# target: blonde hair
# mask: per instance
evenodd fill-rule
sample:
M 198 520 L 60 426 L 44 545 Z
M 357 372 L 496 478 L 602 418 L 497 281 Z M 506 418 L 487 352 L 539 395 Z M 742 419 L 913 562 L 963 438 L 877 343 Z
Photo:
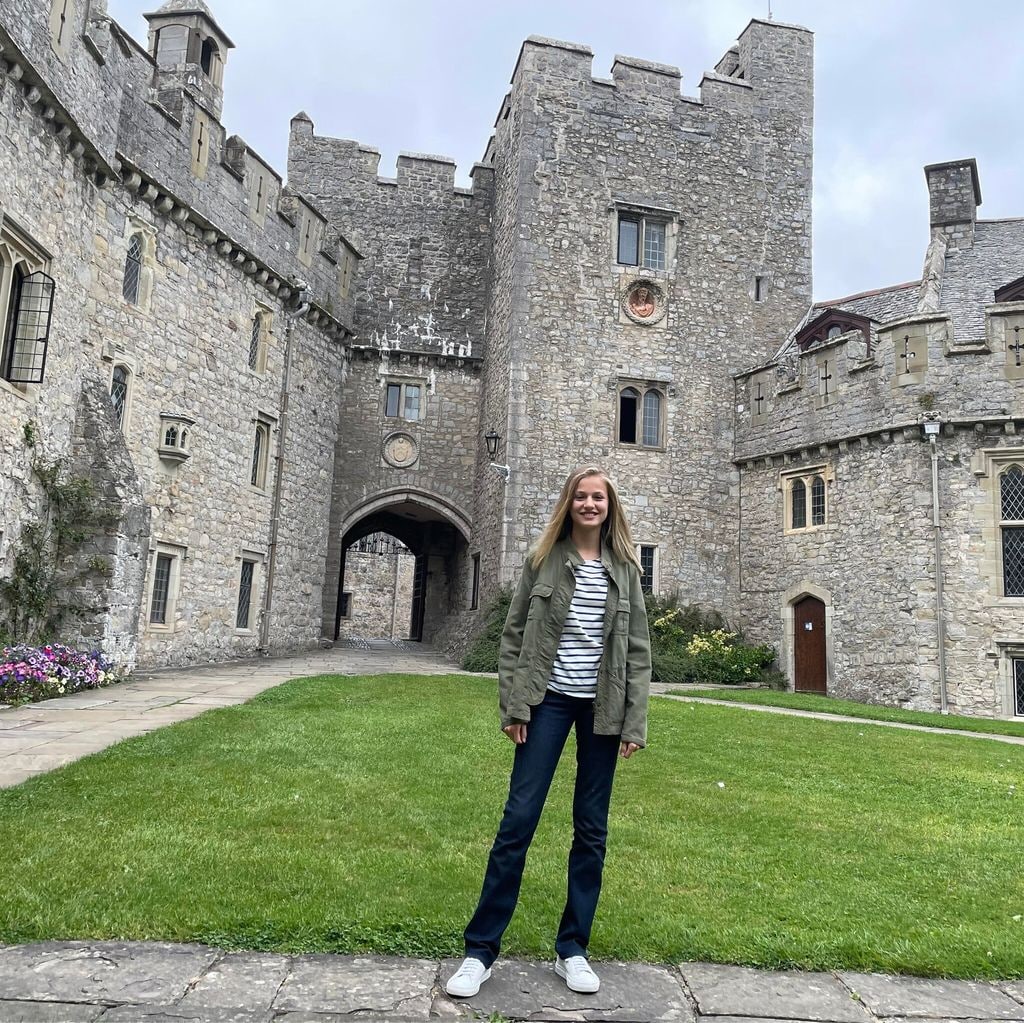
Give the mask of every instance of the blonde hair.
M 576 490 L 584 479 L 594 476 L 600 476 L 605 485 L 608 497 L 608 514 L 601 527 L 601 541 L 609 546 L 618 559 L 624 562 L 631 562 L 640 567 L 630 529 L 614 482 L 602 469 L 592 466 L 578 468 L 570 473 L 563 486 L 555 507 L 549 520 L 529 557 L 532 568 L 538 568 L 550 554 L 557 542 L 571 533 L 572 524 L 571 509 Z

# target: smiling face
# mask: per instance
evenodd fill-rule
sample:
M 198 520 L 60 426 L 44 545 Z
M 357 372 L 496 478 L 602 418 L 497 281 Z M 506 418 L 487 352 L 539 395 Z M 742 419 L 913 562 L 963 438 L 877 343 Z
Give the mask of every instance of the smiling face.
M 581 479 L 574 493 L 570 509 L 570 516 L 574 530 L 581 529 L 587 530 L 598 529 L 607 518 L 609 509 L 607 487 L 602 475 L 592 475 Z

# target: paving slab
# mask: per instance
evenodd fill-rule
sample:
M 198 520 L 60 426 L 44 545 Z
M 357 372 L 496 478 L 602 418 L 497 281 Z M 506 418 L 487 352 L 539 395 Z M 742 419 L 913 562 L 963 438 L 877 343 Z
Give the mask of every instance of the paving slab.
M 380 956 L 309 955 L 296 959 L 273 1004 L 274 1010 L 337 1013 L 373 1013 L 428 1020 L 437 973 L 437 961 Z
M 600 990 L 594 994 L 580 994 L 570 991 L 554 971 L 552 961 L 542 963 L 500 959 L 492 969 L 492 975 L 473 998 L 449 1000 L 477 1014 L 499 1013 L 504 1016 L 533 1021 L 546 1020 L 626 1021 L 632 1023 L 692 1023 L 694 1016 L 676 973 L 670 968 L 641 963 L 595 962 L 594 967 L 601 980 Z M 461 958 L 442 961 L 440 975 L 442 983 L 460 966 Z
M 1020 1003 L 1024 1004 L 1024 979 L 1020 980 L 1003 982 L 998 985 L 1001 989 Z
M 840 971 L 838 975 L 876 1016 L 974 1018 L 982 1017 L 1006 1020 L 1024 1020 L 1024 1006 L 991 984 L 957 980 L 933 979 L 877 974 L 866 974 Z
M 225 953 L 199 980 L 178 1003 L 177 1007 L 183 1009 L 233 1009 L 271 1012 L 274 1001 L 291 968 L 291 959 L 284 955 L 254 952 Z
M 200 1008 L 186 1009 L 176 1005 L 166 1006 L 150 1004 L 133 1004 L 108 1008 L 104 1014 L 98 1018 L 97 1023 L 272 1023 L 275 1015 L 270 1011 L 246 1010 L 218 1008 Z
M 0 999 L 0 1020 L 4 1023 L 94 1023 L 104 1010 L 104 1006 L 96 1005 L 50 1002 L 19 1001 Z
M 0 948 L 0 990 L 7 999 L 65 1002 L 149 1002 L 168 1005 L 183 997 L 190 985 L 197 981 L 219 954 L 206 946 L 140 942 L 46 942 Z
M 866 1023 L 872 1019 L 866 1009 L 853 998 L 849 990 L 832 974 L 790 971 L 766 972 L 744 967 L 698 963 L 684 963 L 678 968 L 697 1002 L 698 1012 L 704 1015 L 792 1019 L 830 1023 Z

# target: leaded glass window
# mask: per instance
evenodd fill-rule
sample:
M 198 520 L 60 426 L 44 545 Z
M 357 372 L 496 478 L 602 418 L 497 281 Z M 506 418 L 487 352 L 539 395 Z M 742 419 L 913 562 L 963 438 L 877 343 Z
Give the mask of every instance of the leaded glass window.
M 1024 596 L 1024 472 L 1019 465 L 1011 465 L 1000 475 L 1001 524 L 1003 573 L 1003 596 Z
M 648 446 L 659 446 L 661 442 L 661 394 L 656 390 L 651 389 L 644 394 L 643 403 L 643 445 Z
M 173 448 L 178 446 L 178 427 L 172 424 L 166 429 L 164 437 L 164 446 Z
M 119 425 L 124 427 L 124 418 L 128 392 L 129 376 L 127 368 L 122 364 L 118 364 L 113 369 L 110 392 L 112 405 Z
M 150 622 L 157 624 L 166 624 L 167 613 L 173 557 L 167 554 L 158 553 L 156 561 L 150 611 Z
M 639 553 L 641 568 L 641 587 L 644 593 L 653 593 L 654 587 L 654 572 L 655 546 L 641 545 L 639 549 Z
M 666 265 L 665 251 L 666 235 L 665 223 L 658 223 L 646 222 L 644 232 L 644 266 L 651 269 L 664 270 Z
M 255 562 L 244 558 L 241 565 L 241 571 L 236 619 L 236 629 L 249 629 L 250 610 Z
M 1018 716 L 1024 716 L 1024 658 L 1014 658 L 1012 661 L 1013 673 L 1014 705 L 1014 714 Z
M 41 271 L 27 274 L 24 265 L 19 263 L 13 267 L 10 284 L 8 312 L 4 336 L 3 378 L 15 383 L 42 383 L 46 360 L 55 286 L 53 278 Z
M 806 507 L 806 487 L 802 479 L 794 479 L 791 484 L 791 529 L 805 529 L 807 524 Z
M 819 476 L 815 476 L 812 481 L 811 488 L 811 525 L 824 525 L 826 518 L 826 493 L 824 480 Z
M 256 314 L 253 319 L 250 342 L 248 360 L 248 364 L 251 369 L 256 370 L 259 368 L 260 347 L 262 338 L 262 319 L 260 315 Z
M 143 251 L 143 235 L 139 232 L 135 232 L 129 240 L 128 248 L 125 260 L 122 289 L 124 299 L 131 304 L 138 304 L 141 278 Z

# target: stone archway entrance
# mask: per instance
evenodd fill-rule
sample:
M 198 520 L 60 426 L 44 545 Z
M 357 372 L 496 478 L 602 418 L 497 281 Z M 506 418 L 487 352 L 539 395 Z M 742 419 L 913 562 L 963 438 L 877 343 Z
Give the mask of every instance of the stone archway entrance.
M 827 694 L 826 608 L 824 602 L 816 597 L 808 595 L 793 603 L 794 631 L 794 689 L 799 692 Z
M 444 639 L 453 616 L 463 609 L 462 581 L 467 571 L 470 528 L 468 519 L 458 508 L 435 495 L 415 490 L 396 490 L 375 495 L 351 509 L 343 520 L 340 538 L 336 598 L 325 621 L 333 625 L 332 639 L 339 639 L 350 589 L 345 588 L 354 576 L 354 565 L 367 541 L 382 536 L 393 538 L 399 549 L 411 558 L 411 565 L 399 555 L 392 585 L 398 588 L 391 606 L 393 615 L 407 618 L 408 629 L 404 636 L 392 632 L 391 637 L 430 642 Z

